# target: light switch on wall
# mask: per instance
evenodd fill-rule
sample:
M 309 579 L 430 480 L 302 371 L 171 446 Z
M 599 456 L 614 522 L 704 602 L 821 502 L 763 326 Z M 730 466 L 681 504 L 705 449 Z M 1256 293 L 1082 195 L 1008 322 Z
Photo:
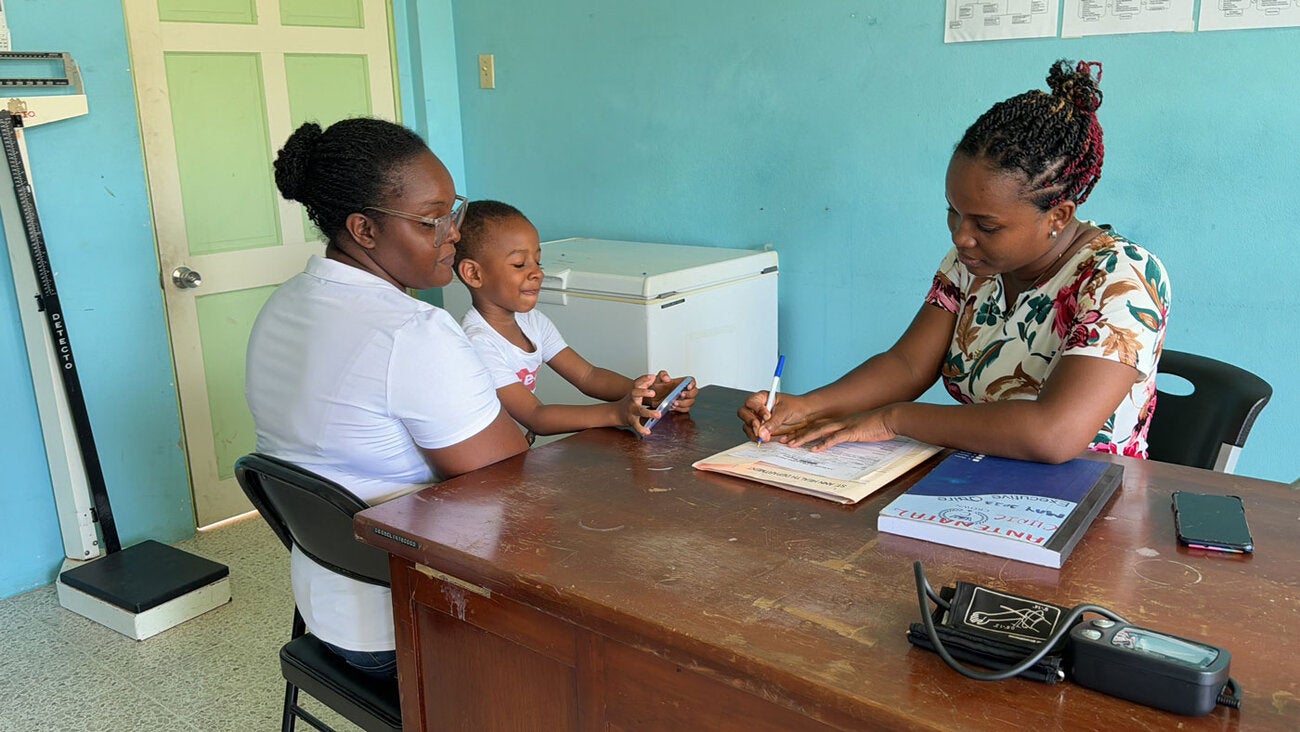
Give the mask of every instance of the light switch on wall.
M 494 55 L 490 54 L 479 54 L 478 61 L 480 76 L 480 88 L 487 89 L 491 89 L 495 88 L 495 78 Z

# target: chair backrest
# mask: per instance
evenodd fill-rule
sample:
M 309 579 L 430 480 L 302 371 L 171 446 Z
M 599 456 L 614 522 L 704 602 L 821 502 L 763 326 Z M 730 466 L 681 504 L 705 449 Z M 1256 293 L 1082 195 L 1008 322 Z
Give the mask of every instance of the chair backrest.
M 340 485 L 286 461 L 259 453 L 253 453 L 240 458 L 235 465 L 236 478 L 250 501 L 286 546 L 298 545 L 299 550 L 326 568 L 360 581 L 386 586 L 390 583 L 388 554 L 354 539 L 353 514 L 368 507 L 366 503 Z
M 1191 383 L 1194 391 L 1184 395 L 1157 390 L 1157 399 L 1148 434 L 1149 459 L 1232 473 L 1255 420 L 1270 398 L 1273 390 L 1267 382 L 1249 371 L 1207 357 L 1165 349 L 1158 364 L 1158 372 L 1179 376 Z

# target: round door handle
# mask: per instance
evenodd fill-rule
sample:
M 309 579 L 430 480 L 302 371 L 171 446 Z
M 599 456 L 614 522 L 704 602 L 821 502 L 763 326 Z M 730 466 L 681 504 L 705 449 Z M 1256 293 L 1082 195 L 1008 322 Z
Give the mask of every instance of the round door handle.
M 200 273 L 184 266 L 180 266 L 173 270 L 172 275 L 172 280 L 176 287 L 183 289 L 190 289 L 199 287 L 202 283 L 202 278 Z

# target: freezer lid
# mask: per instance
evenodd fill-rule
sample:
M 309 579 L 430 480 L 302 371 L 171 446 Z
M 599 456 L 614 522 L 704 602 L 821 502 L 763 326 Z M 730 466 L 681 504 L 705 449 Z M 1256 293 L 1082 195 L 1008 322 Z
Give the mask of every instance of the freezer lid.
M 640 300 L 654 300 L 777 271 L 777 252 L 583 238 L 570 238 L 542 243 L 542 262 L 545 272 L 542 289 L 577 295 L 586 294 Z

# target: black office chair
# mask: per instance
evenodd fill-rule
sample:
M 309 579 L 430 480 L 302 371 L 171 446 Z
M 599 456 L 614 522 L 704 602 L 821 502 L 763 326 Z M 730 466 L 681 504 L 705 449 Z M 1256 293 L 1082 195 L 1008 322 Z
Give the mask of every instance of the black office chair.
M 1191 383 L 1194 390 L 1191 394 L 1181 395 L 1158 390 L 1155 410 L 1148 431 L 1148 457 L 1155 460 L 1232 473 L 1254 422 L 1271 397 L 1272 389 L 1268 383 L 1254 374 L 1238 367 L 1206 357 L 1165 349 L 1160 359 L 1157 371 L 1181 377 Z
M 288 549 L 295 546 L 324 567 L 359 581 L 388 587 L 390 580 L 387 553 L 354 540 L 353 515 L 368 506 L 344 487 L 286 461 L 256 453 L 241 457 L 235 464 L 236 477 L 248 498 Z M 305 631 L 304 621 L 295 607 L 291 640 L 280 650 L 281 670 L 286 682 L 282 732 L 292 732 L 299 717 L 321 731 L 332 732 L 331 728 L 298 704 L 298 691 L 302 690 L 367 731 L 401 731 L 401 714 L 397 684 L 380 681 L 354 668 Z

